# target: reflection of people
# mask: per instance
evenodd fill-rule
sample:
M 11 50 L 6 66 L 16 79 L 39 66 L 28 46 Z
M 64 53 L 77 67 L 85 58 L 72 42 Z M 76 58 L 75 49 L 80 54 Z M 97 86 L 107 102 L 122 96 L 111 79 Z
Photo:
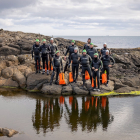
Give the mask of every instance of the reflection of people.
M 33 124 L 33 126 L 36 130 L 38 134 L 40 132 L 38 131 L 42 128 L 44 133 L 46 133 L 48 129 L 49 130 L 53 131 L 54 128 L 60 125 L 59 123 L 62 116 L 63 110 L 63 108 L 61 108 L 59 102 L 58 98 L 53 99 L 53 98 L 48 99 L 47 97 L 47 99 L 43 101 L 43 108 L 41 111 L 41 101 L 39 100 L 36 101 L 36 106 L 35 113 L 32 118 Z
M 71 110 L 70 112 L 67 105 L 65 102 L 65 106 L 68 114 L 67 121 L 67 122 L 70 126 L 72 131 L 77 131 L 78 125 L 79 116 L 79 112 L 78 103 L 76 98 L 73 98 L 72 103 Z
M 38 100 L 36 100 L 36 104 L 35 115 L 33 116 L 33 120 L 32 118 L 34 128 L 38 131 L 36 132 L 39 133 L 41 122 L 41 102 L 38 98 Z
M 103 130 L 106 130 L 108 126 L 108 124 L 109 124 L 114 120 L 113 115 L 112 117 L 109 113 L 109 102 L 107 97 L 101 97 L 102 103 L 101 101 L 102 105 L 100 106 L 102 106 L 101 110 L 101 114 L 102 124 Z

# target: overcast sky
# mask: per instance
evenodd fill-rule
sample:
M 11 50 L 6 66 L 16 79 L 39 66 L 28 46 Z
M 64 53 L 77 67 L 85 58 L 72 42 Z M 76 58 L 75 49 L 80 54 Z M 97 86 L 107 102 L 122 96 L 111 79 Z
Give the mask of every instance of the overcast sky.
M 140 0 L 22 0 L 0 0 L 0 28 L 8 30 L 30 32 L 39 33 L 47 35 L 52 35 L 57 36 L 55 35 L 84 36 L 103 36 L 107 35 L 114 36 L 140 36 Z

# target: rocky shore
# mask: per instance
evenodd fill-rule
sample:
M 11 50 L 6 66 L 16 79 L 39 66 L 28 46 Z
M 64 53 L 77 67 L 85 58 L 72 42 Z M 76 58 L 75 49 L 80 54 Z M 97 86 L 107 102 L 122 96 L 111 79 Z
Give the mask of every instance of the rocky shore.
M 122 93 L 126 92 L 128 93 L 132 91 L 140 91 L 140 48 L 130 49 L 111 49 L 112 53 L 112 56 L 116 61 L 115 65 L 111 68 L 110 73 L 110 81 L 108 87 L 101 85 L 101 93 L 94 92 L 90 90 L 91 84 L 90 86 L 90 81 L 86 81 L 86 88 L 82 90 L 82 79 L 80 75 L 79 75 L 77 83 L 68 83 L 68 72 L 70 69 L 65 73 L 65 77 L 66 85 L 63 86 L 54 84 L 50 87 L 49 83 L 51 75 L 51 71 L 49 75 L 35 74 L 35 65 L 34 61 L 31 56 L 31 49 L 34 42 L 37 37 L 41 40 L 44 38 L 49 42 L 50 37 L 37 34 L 19 32 L 15 32 L 5 31 L 1 29 L 0 32 L 0 87 L 22 88 L 23 89 L 32 92 L 40 92 L 44 94 L 61 95 L 69 95 L 73 94 L 80 95 L 87 95 L 89 94 L 94 95 L 107 92 L 114 91 L 118 93 Z M 71 40 L 67 40 L 62 38 L 56 38 L 55 43 L 57 44 L 62 56 L 66 50 L 66 47 L 70 45 Z M 85 42 L 76 41 L 76 45 L 79 46 L 81 53 L 84 43 Z M 63 60 L 64 65 L 67 63 Z

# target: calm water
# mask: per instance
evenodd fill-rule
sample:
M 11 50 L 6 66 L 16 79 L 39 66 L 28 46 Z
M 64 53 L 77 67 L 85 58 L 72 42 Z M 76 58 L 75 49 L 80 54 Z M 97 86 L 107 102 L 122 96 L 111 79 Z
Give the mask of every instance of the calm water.
M 140 36 L 93 36 L 89 38 L 93 39 L 92 40 L 92 44 L 93 43 L 99 47 L 100 48 L 102 48 L 104 42 L 106 42 L 107 43 L 109 48 L 133 48 L 140 47 Z M 69 39 L 79 40 L 80 41 L 87 42 L 88 37 L 86 36 L 61 36 L 62 38 Z
M 21 92 L 10 92 L 5 91 L 0 93 L 0 108 L 1 112 L 0 119 L 0 127 L 5 127 L 12 128 L 21 132 L 10 139 L 12 140 L 45 140 L 43 139 L 60 140 L 65 139 L 70 140 L 74 139 L 81 140 L 86 140 L 84 139 L 93 140 L 91 139 L 100 140 L 102 139 L 107 140 L 119 140 L 117 139 L 126 140 L 136 140 L 140 139 L 140 101 L 140 97 L 109 97 L 111 98 L 103 97 L 98 98 L 90 97 L 62 97 L 44 97 L 37 95 Z M 5 137 L 1 137 L 0 139 L 9 140 L 9 138 Z

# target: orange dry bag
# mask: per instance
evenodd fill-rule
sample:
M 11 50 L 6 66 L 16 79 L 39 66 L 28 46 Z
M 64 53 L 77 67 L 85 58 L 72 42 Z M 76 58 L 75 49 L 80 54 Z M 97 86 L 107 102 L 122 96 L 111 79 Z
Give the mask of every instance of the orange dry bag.
M 65 85 L 66 84 L 64 78 L 64 73 L 60 73 L 59 76 L 59 85 Z
M 105 73 L 103 74 L 102 75 L 102 84 L 106 84 L 107 82 L 107 74 Z
M 89 80 L 90 78 L 88 71 L 85 71 L 85 80 Z
M 73 75 L 71 71 L 69 74 L 69 81 L 70 83 L 73 82 Z

